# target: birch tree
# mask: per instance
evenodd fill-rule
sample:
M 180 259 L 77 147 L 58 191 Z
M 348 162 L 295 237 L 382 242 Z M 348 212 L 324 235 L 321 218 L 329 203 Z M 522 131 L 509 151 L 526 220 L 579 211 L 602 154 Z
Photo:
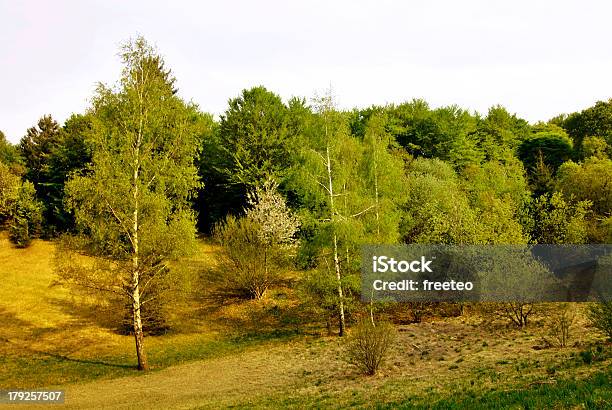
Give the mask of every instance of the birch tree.
M 301 161 L 294 176 L 293 184 L 290 188 L 296 190 L 303 203 L 303 220 L 307 223 L 303 230 L 315 231 L 310 246 L 315 243 L 318 248 L 318 266 L 329 270 L 333 273 L 340 336 L 345 335 L 347 297 L 346 293 L 350 261 L 351 248 L 363 231 L 360 218 L 375 208 L 362 194 L 358 172 L 359 162 L 363 155 L 363 147 L 357 139 L 351 137 L 346 116 L 335 108 L 332 96 L 328 95 L 315 99 L 315 114 L 308 125 L 301 153 Z M 321 286 L 306 286 L 322 292 Z
M 59 266 L 60 276 L 68 282 L 99 291 L 111 292 L 127 299 L 131 305 L 133 330 L 139 369 L 146 370 L 148 366 L 143 340 L 142 307 L 158 301 L 159 294 L 153 291 L 156 283 L 170 274 L 168 262 L 191 250 L 195 239 L 195 218 L 189 207 L 189 201 L 199 184 L 194 163 L 197 148 L 198 114 L 195 107 L 187 105 L 177 97 L 172 74 L 165 68 L 163 60 L 142 37 L 124 45 L 120 53 L 124 68 L 120 82 L 115 87 L 99 86 L 93 100 L 92 163 L 83 175 L 75 176 L 66 184 L 67 204 L 74 213 L 80 236 L 78 240 L 72 241 L 69 252 L 83 251 L 107 264 L 77 264 L 78 258 L 62 257 L 64 263 Z
M 370 220 L 367 228 L 376 243 L 396 243 L 399 239 L 398 227 L 401 216 L 400 205 L 405 191 L 406 181 L 403 161 L 399 153 L 399 148 L 385 128 L 386 118 L 382 113 L 374 113 L 367 122 L 364 138 L 364 153 L 362 163 L 362 180 L 365 185 L 364 188 L 368 195 L 373 198 L 374 206 L 373 211 L 365 216 Z

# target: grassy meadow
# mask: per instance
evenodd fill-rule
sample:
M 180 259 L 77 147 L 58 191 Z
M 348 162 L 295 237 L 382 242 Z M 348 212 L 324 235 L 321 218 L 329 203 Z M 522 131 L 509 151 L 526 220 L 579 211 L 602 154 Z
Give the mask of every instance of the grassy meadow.
M 222 303 L 206 296 L 207 283 L 193 283 L 189 301 L 174 314 L 181 322 L 181 331 L 171 331 L 164 335 L 146 337 L 145 341 L 153 371 L 144 374 L 136 370 L 133 337 L 120 335 L 109 325 L 113 320 L 95 300 L 77 294 L 57 283 L 53 272 L 54 242 L 37 240 L 27 249 L 16 249 L 3 233 L 0 239 L 0 273 L 2 280 L 0 291 L 0 388 L 66 388 L 66 408 L 129 407 L 130 399 L 141 408 L 211 408 L 233 406 L 240 408 L 369 407 L 392 408 L 401 407 L 466 408 L 491 407 L 536 408 L 603 408 L 612 406 L 612 350 L 588 324 L 581 313 L 586 306 L 576 305 L 577 319 L 569 348 L 548 347 L 542 342 L 547 336 L 547 317 L 541 314 L 524 330 L 510 328 L 503 322 L 485 320 L 474 307 L 468 307 L 462 316 L 447 318 L 427 319 L 421 323 L 397 324 L 398 337 L 381 372 L 373 377 L 363 376 L 345 360 L 345 349 L 341 338 L 327 335 L 322 323 L 298 329 L 270 312 L 290 307 L 296 296 L 288 289 L 276 289 L 263 301 L 236 301 Z M 214 264 L 217 248 L 201 240 L 200 251 L 187 265 L 197 273 Z M 197 276 L 196 282 L 206 282 L 206 275 Z

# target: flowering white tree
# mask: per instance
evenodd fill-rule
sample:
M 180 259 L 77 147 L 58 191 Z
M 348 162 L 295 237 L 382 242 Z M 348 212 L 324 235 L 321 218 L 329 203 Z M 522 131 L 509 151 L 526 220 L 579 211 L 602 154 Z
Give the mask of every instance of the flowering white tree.
M 287 260 L 292 254 L 297 241 L 295 235 L 299 227 L 299 221 L 288 207 L 284 199 L 278 191 L 278 184 L 272 180 L 268 180 L 264 184 L 248 194 L 245 216 L 239 219 L 230 216 L 216 230 L 216 237 L 226 250 L 221 264 L 228 287 L 233 291 L 257 299 L 261 299 L 267 290 L 279 280 L 282 272 L 287 267 Z

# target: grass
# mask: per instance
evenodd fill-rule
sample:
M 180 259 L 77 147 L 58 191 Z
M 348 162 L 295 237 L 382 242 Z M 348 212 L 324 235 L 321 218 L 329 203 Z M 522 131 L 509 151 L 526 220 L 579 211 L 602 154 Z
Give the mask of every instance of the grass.
M 31 388 L 44 386 L 48 387 L 84 381 L 141 375 L 136 369 L 133 337 L 119 335 L 106 325 L 108 312 L 94 309 L 96 302 L 84 296 L 76 296 L 68 289 L 58 285 L 52 268 L 55 248 L 52 242 L 35 240 L 29 248 L 17 249 L 10 244 L 5 233 L 0 232 L 0 277 L 3 283 L 0 291 L 0 388 Z M 149 360 L 154 371 L 178 364 L 236 353 L 255 345 L 285 339 L 290 335 L 275 333 L 263 333 L 253 337 L 239 332 L 230 332 L 215 325 L 209 320 L 200 322 L 198 316 L 192 316 L 188 325 L 190 332 L 145 338 L 145 344 Z M 210 264 L 214 248 L 202 242 L 200 252 L 190 265 Z
M 540 383 L 506 386 L 501 389 L 493 388 L 489 390 L 459 388 L 450 392 L 440 392 L 433 389 L 425 389 L 420 392 L 406 392 L 405 397 L 399 400 L 385 403 L 378 394 L 368 390 L 362 391 L 354 390 L 347 394 L 336 395 L 324 394 L 317 396 L 276 396 L 253 402 L 237 408 L 335 408 L 348 407 L 390 409 L 429 409 L 438 410 L 455 409 L 459 410 L 486 409 L 567 409 L 571 408 L 590 409 L 601 409 L 612 408 L 612 393 L 611 374 L 609 370 L 597 372 L 583 379 L 565 379 L 553 381 L 544 381 Z
M 523 408 L 527 409 L 572 408 L 597 409 L 612 408 L 612 388 L 610 374 L 609 372 L 599 372 L 583 380 L 568 379 L 510 390 L 481 392 L 477 391 L 459 392 L 451 397 L 436 400 L 436 397 L 424 397 L 415 403 L 407 402 L 393 404 L 381 408 L 400 408 L 454 409 L 484 409 Z
M 40 388 L 61 387 L 67 390 L 67 408 L 121 407 L 134 398 L 145 408 L 214 408 L 230 406 L 245 408 L 389 407 L 480 408 L 484 407 L 537 408 L 554 407 L 603 408 L 610 405 L 612 393 L 610 388 L 611 350 L 578 314 L 571 348 L 535 348 L 546 334 L 545 315 L 525 331 L 509 328 L 499 323 L 485 323 L 477 313 L 456 317 L 399 326 L 397 342 L 380 374 L 367 378 L 346 362 L 344 340 L 337 337 L 323 337 L 304 325 L 298 333 L 292 324 L 284 325 L 281 313 L 296 300 L 289 289 L 275 289 L 268 301 L 221 301 L 207 297 L 207 284 L 194 280 L 189 304 L 176 309 L 181 331 L 144 339 L 152 371 L 145 374 L 137 371 L 132 337 L 119 335 L 109 325 L 109 314 L 96 306 L 96 302 L 55 283 L 52 265 L 54 246 L 52 242 L 36 241 L 28 249 L 14 249 L 0 232 L 0 323 L 0 388 Z M 199 254 L 185 264 L 196 273 L 214 264 L 216 248 L 202 241 Z

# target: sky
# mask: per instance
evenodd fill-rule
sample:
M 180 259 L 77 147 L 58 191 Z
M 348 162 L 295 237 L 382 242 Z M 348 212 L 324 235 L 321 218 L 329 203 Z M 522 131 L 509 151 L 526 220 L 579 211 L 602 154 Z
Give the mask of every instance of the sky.
M 121 67 L 117 52 L 122 42 L 141 34 L 156 47 L 174 73 L 181 96 L 198 104 L 203 111 L 221 115 L 229 99 L 238 96 L 242 89 L 262 85 L 286 99 L 295 96 L 309 98 L 331 86 L 341 108 L 352 108 L 424 98 L 434 107 L 453 104 L 484 114 L 490 106 L 500 104 L 533 123 L 563 113 L 577 111 L 612 97 L 612 2 L 523 0 L 441 1 L 334 0 L 282 1 L 80 1 L 20 1 L 0 0 L 0 128 L 12 142 L 17 142 L 42 115 L 50 114 L 59 122 L 86 109 L 99 81 L 110 85 L 119 79 Z

